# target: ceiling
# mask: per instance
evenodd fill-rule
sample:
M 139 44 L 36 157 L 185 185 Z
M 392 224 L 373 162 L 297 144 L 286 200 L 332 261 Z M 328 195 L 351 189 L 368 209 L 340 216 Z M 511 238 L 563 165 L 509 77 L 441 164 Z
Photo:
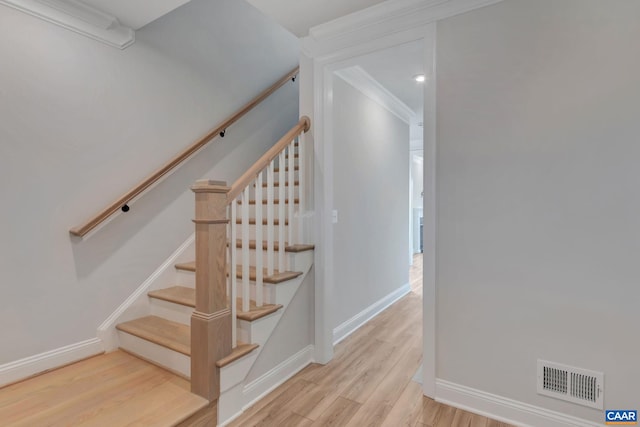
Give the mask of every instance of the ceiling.
M 274 19 L 281 25 L 297 36 L 302 37 L 307 36 L 310 28 L 320 24 L 328 22 L 338 18 L 383 2 L 383 0 L 246 0 L 255 7 Z
M 298 37 L 302 37 L 308 35 L 309 28 L 318 25 L 383 2 L 383 0 L 247 0 L 246 1 L 277 22 Z M 191 0 L 81 0 L 81 2 L 108 14 L 115 16 L 124 25 L 135 30 L 139 29 Z
M 419 83 L 414 80 L 414 76 L 424 73 L 425 52 L 424 45 L 421 41 L 417 41 L 396 46 L 359 57 L 354 65 L 358 65 L 390 92 L 412 110 L 415 114 L 411 121 L 411 140 L 422 140 L 422 128 L 418 124 L 423 121 L 423 111 L 424 85 L 430 83 L 427 76 L 426 83 Z

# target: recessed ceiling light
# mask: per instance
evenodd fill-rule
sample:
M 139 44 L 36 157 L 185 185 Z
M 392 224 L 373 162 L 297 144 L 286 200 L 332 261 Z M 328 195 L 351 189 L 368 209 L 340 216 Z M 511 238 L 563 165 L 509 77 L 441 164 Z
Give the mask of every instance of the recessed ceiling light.
M 426 78 L 424 74 L 421 74 L 414 76 L 414 80 L 417 82 L 423 82 L 427 79 Z

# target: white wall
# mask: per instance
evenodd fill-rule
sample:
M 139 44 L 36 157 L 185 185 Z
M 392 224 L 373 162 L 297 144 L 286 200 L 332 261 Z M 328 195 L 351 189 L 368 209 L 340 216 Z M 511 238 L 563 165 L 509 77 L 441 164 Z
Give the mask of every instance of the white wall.
M 338 211 L 338 223 L 334 225 L 333 263 L 334 267 L 333 326 L 338 326 L 379 300 L 408 283 L 408 265 L 407 254 L 409 230 L 408 226 L 409 196 L 409 126 L 404 122 L 338 77 L 334 77 L 333 96 L 333 147 L 334 199 L 333 208 Z
M 602 1 L 598 0 L 510 0 L 439 22 L 437 30 L 437 157 L 438 225 L 437 233 L 438 339 L 437 376 L 442 379 L 601 423 L 603 413 L 536 395 L 536 359 L 540 358 L 605 372 L 605 406 L 609 409 L 636 409 L 640 400 L 639 319 L 640 200 L 638 196 L 640 145 L 640 2 L 633 0 Z
M 233 0 L 195 0 L 137 32 L 137 43 L 122 52 L 7 7 L 0 6 L 0 193 L 3 213 L 0 223 L 0 325 L 0 364 L 95 337 L 97 326 L 193 232 L 193 195 L 187 188 L 200 177 L 233 180 L 298 120 L 297 84 L 288 84 L 226 133 L 227 137 L 211 146 L 134 204 L 130 212 L 117 218 L 85 242 L 72 241 L 68 232 L 210 129 L 297 64 L 299 41 L 246 3 Z

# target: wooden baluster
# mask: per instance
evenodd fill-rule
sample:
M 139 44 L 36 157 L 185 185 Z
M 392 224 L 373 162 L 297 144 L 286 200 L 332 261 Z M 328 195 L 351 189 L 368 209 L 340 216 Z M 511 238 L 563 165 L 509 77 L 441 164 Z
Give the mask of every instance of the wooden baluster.
M 249 312 L 250 302 L 250 260 L 249 237 L 249 220 L 250 198 L 250 188 L 248 185 L 243 192 L 242 209 L 242 247 L 241 251 L 242 255 L 242 292 L 241 296 L 242 304 L 242 311 Z
M 298 210 L 298 219 L 297 224 L 298 228 L 297 235 L 297 239 L 296 243 L 300 244 L 304 243 L 303 239 L 305 206 L 306 186 L 305 188 L 306 169 L 305 146 L 305 133 L 303 130 L 298 137 L 298 168 L 299 166 L 298 179 L 299 183 L 298 188 L 298 195 L 299 199 Z
M 256 248 L 255 252 L 256 260 L 256 306 L 260 308 L 263 304 L 263 258 L 262 221 L 263 215 L 262 211 L 263 207 L 263 186 L 262 172 L 260 172 L 257 177 L 255 187 L 255 197 L 256 201 L 255 210 L 255 226 L 256 234 L 255 232 Z
M 275 214 L 274 209 L 274 163 L 272 160 L 267 168 L 267 275 L 269 276 L 273 274 L 275 265 L 274 256 L 274 218 Z
M 195 309 L 191 318 L 191 390 L 211 402 L 219 398 L 219 368 L 216 367 L 215 362 L 229 355 L 232 348 L 231 344 L 232 316 L 227 300 L 225 267 L 226 263 L 226 228 L 229 221 L 227 217 L 227 194 L 229 189 L 223 181 L 197 181 L 192 188 L 195 194 L 196 204 L 195 208 L 196 250 L 196 296 Z
M 285 196 L 286 174 L 286 166 L 284 150 L 279 155 L 278 159 L 279 171 L 279 180 L 278 195 L 279 199 L 278 204 L 278 219 L 279 223 L 278 230 L 278 272 L 285 272 L 285 254 L 284 250 L 285 242 Z
M 237 324 L 236 320 L 237 316 L 237 275 L 232 273 L 237 270 L 237 250 L 235 242 L 237 241 L 237 200 L 234 200 L 231 204 L 231 228 L 229 249 L 230 255 L 229 270 L 230 274 L 228 274 L 230 286 L 230 302 L 232 322 L 232 348 L 235 348 L 237 344 Z
M 288 152 L 288 214 L 289 221 L 288 232 L 287 240 L 288 244 L 293 244 L 294 217 L 295 201 L 294 193 L 295 187 L 295 165 L 294 140 L 289 145 L 287 150 Z

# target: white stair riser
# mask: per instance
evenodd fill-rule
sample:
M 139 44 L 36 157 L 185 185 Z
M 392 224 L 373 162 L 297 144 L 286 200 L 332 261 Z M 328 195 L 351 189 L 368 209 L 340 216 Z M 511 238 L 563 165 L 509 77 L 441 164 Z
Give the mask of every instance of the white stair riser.
M 280 190 L 280 185 L 277 179 L 276 182 L 278 184 L 273 186 L 273 191 L 274 197 L 277 197 Z M 294 184 L 298 179 L 298 174 L 296 171 L 294 181 L 293 190 L 296 195 L 298 194 L 298 184 Z M 249 193 L 252 199 L 254 198 L 256 192 L 256 188 L 253 184 L 249 189 Z M 267 188 L 263 184 L 262 189 L 262 197 L 265 198 L 267 197 Z M 284 186 L 287 195 L 289 191 L 289 184 L 287 181 Z M 263 178 L 263 183 L 267 182 L 265 178 Z
M 185 377 L 190 377 L 190 357 L 183 354 L 127 333 L 122 331 L 118 331 L 118 335 L 120 347 L 143 358 L 154 362 L 164 367 Z
M 154 315 L 175 322 L 187 325 L 190 325 L 191 321 L 191 316 L 194 310 L 192 307 L 186 306 L 179 304 L 154 298 L 150 298 L 151 315 Z
M 176 275 L 176 282 L 172 284 L 174 285 L 182 286 L 195 289 L 195 276 L 194 272 L 176 269 L 177 274 Z
M 257 258 L 258 256 L 262 258 L 263 267 L 266 268 L 268 255 L 266 250 L 257 251 L 254 249 L 249 249 L 250 266 L 257 266 Z M 238 266 L 242 260 L 242 248 L 236 248 L 236 260 Z M 277 270 L 279 263 L 279 256 L 278 251 L 274 251 L 274 270 Z M 287 269 L 291 262 L 291 258 L 290 253 L 285 252 L 284 259 L 285 265 Z
M 249 218 L 255 218 L 255 205 L 250 203 L 249 208 Z M 267 204 L 262 204 L 262 211 L 263 219 L 267 218 L 267 214 L 268 210 Z M 274 219 L 278 219 L 278 213 L 279 205 L 274 204 L 273 209 L 274 215 Z M 237 217 L 242 218 L 241 208 L 243 204 L 238 204 L 237 208 Z M 289 219 L 288 209 L 288 205 L 289 204 L 285 203 L 285 211 L 284 218 Z M 294 206 L 294 216 L 295 218 L 295 213 L 298 209 L 298 205 L 297 202 Z M 285 201 L 289 198 L 285 197 Z
M 263 286 L 263 302 L 266 303 L 275 304 L 276 298 L 276 287 L 279 285 L 269 284 L 264 283 Z M 255 282 L 250 281 L 249 288 L 250 291 L 249 294 L 250 299 L 256 300 L 256 287 Z M 243 282 L 240 280 L 238 280 L 237 287 L 237 297 L 240 298 L 242 297 L 242 290 Z
M 151 314 L 182 324 L 190 325 L 191 321 L 191 317 L 194 310 L 193 308 L 179 304 L 166 301 L 155 298 L 151 298 Z M 251 325 L 263 324 L 262 318 L 252 322 L 236 319 L 238 338 L 240 341 L 262 345 L 269 336 L 265 333 L 263 338 L 260 338 L 261 335 L 256 335 L 256 328 Z M 264 318 L 271 318 L 272 314 Z M 264 330 L 264 325 L 260 331 Z
M 254 224 L 249 224 L 249 231 L 248 235 L 250 240 L 256 240 L 256 232 L 257 226 Z M 236 238 L 240 240 L 243 236 L 242 224 L 236 224 Z M 267 225 L 262 225 L 262 240 L 265 241 L 267 240 L 267 235 L 268 229 Z M 274 239 L 276 239 L 278 235 L 279 231 L 279 226 L 274 226 Z M 285 240 L 288 235 L 289 225 L 284 225 Z
M 258 321 L 251 322 L 242 320 L 238 320 L 238 335 L 240 340 L 244 342 L 248 342 L 262 346 L 266 343 L 272 330 L 274 329 L 283 314 L 283 310 L 279 310 L 271 314 L 262 318 Z

